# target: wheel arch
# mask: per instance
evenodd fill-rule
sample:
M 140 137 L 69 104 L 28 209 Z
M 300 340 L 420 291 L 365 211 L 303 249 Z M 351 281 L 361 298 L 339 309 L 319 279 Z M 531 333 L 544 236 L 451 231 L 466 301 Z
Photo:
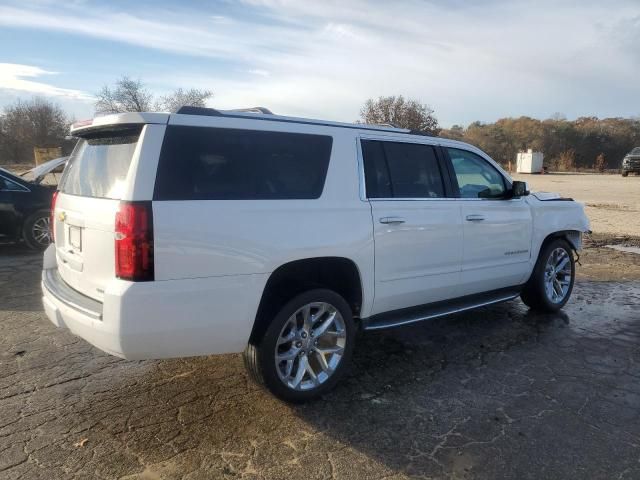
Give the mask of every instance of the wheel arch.
M 547 244 L 553 240 L 560 238 L 568 242 L 574 251 L 579 251 L 582 247 L 582 232 L 579 230 L 568 229 L 566 230 L 561 230 L 549 233 L 539 245 L 535 254 L 533 265 L 534 268 L 539 259 L 540 254 Z
M 268 326 L 270 320 L 276 314 L 285 303 L 296 295 L 312 288 L 327 288 L 341 295 L 348 303 L 356 317 L 360 314 L 363 298 L 363 290 L 362 275 L 356 263 L 351 259 L 344 257 L 328 256 L 326 257 L 314 257 L 294 260 L 281 265 L 271 273 L 266 283 L 261 297 L 249 340 L 250 344 L 258 344 Z

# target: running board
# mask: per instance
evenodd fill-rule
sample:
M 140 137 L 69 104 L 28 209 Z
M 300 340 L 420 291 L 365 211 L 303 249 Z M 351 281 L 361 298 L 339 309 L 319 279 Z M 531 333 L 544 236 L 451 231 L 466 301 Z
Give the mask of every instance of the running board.
M 445 301 L 378 314 L 363 320 L 363 326 L 364 330 L 374 330 L 390 328 L 436 318 L 473 309 L 481 307 L 511 300 L 520 295 L 521 287 L 515 288 L 503 289 L 462 297 Z

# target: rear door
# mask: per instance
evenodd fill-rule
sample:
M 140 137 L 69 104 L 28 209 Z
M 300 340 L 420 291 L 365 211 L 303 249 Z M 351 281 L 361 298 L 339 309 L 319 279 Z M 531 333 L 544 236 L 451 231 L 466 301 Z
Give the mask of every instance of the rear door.
M 72 288 L 88 296 L 102 301 L 106 282 L 115 277 L 114 252 L 114 236 L 115 218 L 120 199 L 124 198 L 128 184 L 134 175 L 132 165 L 139 154 L 143 125 L 105 128 L 84 134 L 79 141 L 70 158 L 60 183 L 54 219 L 55 242 L 59 274 Z
M 371 204 L 374 234 L 375 254 L 375 293 L 373 314 L 409 307 L 456 297 L 462 253 L 462 229 L 460 213 L 460 204 L 456 199 L 450 198 L 442 163 L 434 146 L 416 143 L 361 139 L 361 145 L 365 175 L 366 195 Z
M 530 209 L 524 198 L 508 198 L 507 191 L 509 186 L 504 176 L 491 163 L 474 152 L 457 148 L 444 148 L 450 159 L 453 170 L 453 177 L 459 192 L 464 234 L 464 240 L 460 287 L 462 295 L 466 295 L 518 285 L 524 281 L 524 277 L 529 272 L 532 220 Z

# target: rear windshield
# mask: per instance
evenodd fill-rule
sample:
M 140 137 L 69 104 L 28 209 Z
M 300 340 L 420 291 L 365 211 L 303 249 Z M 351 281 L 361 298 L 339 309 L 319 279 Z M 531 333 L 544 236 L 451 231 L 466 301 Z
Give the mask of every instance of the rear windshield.
M 332 137 L 320 135 L 198 127 L 168 126 L 166 132 L 159 161 L 154 196 L 154 200 L 237 200 L 312 199 L 320 197 L 323 189 L 332 147 Z
M 88 197 L 118 199 L 122 198 L 125 186 L 125 181 L 130 165 L 141 131 L 141 126 L 92 133 L 82 137 L 79 141 L 70 157 L 63 176 L 60 182 L 60 191 L 69 194 Z

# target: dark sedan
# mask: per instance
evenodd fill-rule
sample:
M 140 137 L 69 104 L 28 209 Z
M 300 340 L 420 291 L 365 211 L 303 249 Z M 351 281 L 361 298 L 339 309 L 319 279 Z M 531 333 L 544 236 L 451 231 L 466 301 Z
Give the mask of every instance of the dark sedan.
M 44 176 L 41 171 L 37 171 L 33 180 L 29 181 L 4 169 L 0 168 L 0 236 L 16 241 L 22 240 L 32 249 L 44 249 L 50 242 L 49 224 L 50 220 L 50 205 L 53 193 L 56 189 L 56 185 L 46 185 L 40 182 Z M 64 168 L 64 158 L 50 164 L 57 169 Z

